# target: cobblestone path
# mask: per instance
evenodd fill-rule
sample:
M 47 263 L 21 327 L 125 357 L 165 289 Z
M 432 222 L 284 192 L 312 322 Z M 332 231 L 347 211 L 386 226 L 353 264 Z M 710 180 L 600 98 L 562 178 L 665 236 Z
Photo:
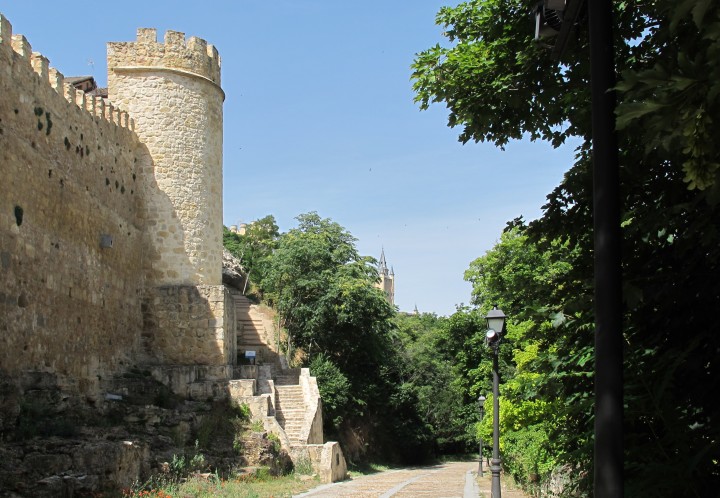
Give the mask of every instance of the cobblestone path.
M 476 481 L 477 462 L 450 462 L 432 466 L 407 468 L 382 472 L 376 474 L 363 476 L 350 480 L 328 485 L 324 485 L 296 496 L 296 498 L 331 498 L 341 497 L 374 498 L 397 498 L 422 497 L 445 498 L 490 498 L 488 476 Z M 525 498 L 523 494 L 508 490 L 503 485 L 503 498 Z

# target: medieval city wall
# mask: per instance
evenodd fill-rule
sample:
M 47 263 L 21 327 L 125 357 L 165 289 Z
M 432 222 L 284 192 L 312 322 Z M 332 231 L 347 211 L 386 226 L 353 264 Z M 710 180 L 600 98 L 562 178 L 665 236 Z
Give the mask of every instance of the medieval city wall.
M 129 116 L 63 82 L 63 75 L 51 67 L 41 54 L 32 52 L 30 45 L 22 35 L 11 36 L 11 25 L 0 16 L 0 256 L 0 367 L 10 375 L 33 370 L 56 374 L 81 391 L 93 392 L 102 378 L 128 365 L 138 353 L 142 326 L 141 302 L 144 283 L 145 240 L 138 172 L 142 161 L 148 158 L 132 130 Z
M 119 72 L 110 74 L 120 104 L 79 92 L 19 35 L 13 35 L 10 23 L 0 14 L 0 278 L 0 373 L 18 379 L 31 372 L 49 372 L 66 390 L 97 396 L 103 380 L 140 364 L 156 367 L 231 366 L 235 361 L 235 322 L 233 300 L 221 283 L 222 223 L 222 91 L 219 86 L 219 58 L 214 47 L 192 37 L 183 53 L 174 50 L 185 43 L 182 33 L 172 34 L 165 61 L 176 59 L 189 67 L 141 70 L 142 58 L 131 62 L 129 52 L 113 46 L 135 47 L 135 43 L 108 45 L 109 54 L 126 54 L 122 67 L 109 60 Z M 165 45 L 154 42 L 158 53 L 166 54 Z M 202 74 L 183 74 L 199 67 Z M 114 83 L 125 78 L 127 85 Z M 187 57 L 187 50 L 198 57 Z

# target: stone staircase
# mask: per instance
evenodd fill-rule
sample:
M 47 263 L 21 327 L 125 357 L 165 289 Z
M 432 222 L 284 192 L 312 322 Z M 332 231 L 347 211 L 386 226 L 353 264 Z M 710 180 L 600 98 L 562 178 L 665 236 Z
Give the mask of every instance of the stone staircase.
M 238 363 L 245 362 L 244 351 L 255 351 L 257 355 L 256 388 L 259 394 L 270 394 L 274 403 L 274 415 L 279 425 L 284 430 L 291 445 L 307 444 L 307 438 L 303 439 L 301 434 L 303 425 L 308 408 L 299 379 L 300 369 L 284 368 L 281 356 L 276 350 L 274 331 L 268 329 L 273 326 L 272 321 L 262 314 L 257 305 L 252 305 L 245 296 L 234 294 L 237 324 Z
M 275 385 L 276 395 L 275 416 L 278 422 L 285 432 L 292 445 L 307 443 L 307 440 L 303 441 L 301 434 L 305 418 L 306 408 L 303 397 L 303 391 L 301 385 Z
M 347 467 L 339 445 L 336 441 L 324 443 L 322 427 L 322 406 L 316 381 L 307 368 L 290 369 L 278 350 L 273 321 L 256 305 L 252 304 L 242 295 L 233 292 L 237 324 L 237 349 L 238 365 L 235 369 L 234 379 L 229 382 L 230 397 L 237 402 L 247 404 L 255 421 L 261 421 L 266 431 L 277 434 L 283 447 L 289 454 L 293 462 L 309 460 L 324 482 L 332 482 L 346 478 Z M 245 359 L 245 351 L 256 351 L 256 359 L 253 365 Z
M 256 363 L 269 364 L 279 367 L 280 363 L 279 355 L 274 344 L 274 335 L 272 327 L 268 327 L 272 322 L 258 311 L 256 305 L 252 305 L 245 296 L 234 293 L 237 327 L 238 363 L 243 364 L 245 351 L 256 351 Z

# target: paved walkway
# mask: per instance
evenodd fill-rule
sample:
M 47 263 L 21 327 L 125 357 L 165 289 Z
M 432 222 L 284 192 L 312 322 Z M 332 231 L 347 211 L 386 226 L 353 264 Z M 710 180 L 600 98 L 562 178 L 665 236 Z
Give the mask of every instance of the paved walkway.
M 477 479 L 477 462 L 450 462 L 432 466 L 407 468 L 382 472 L 328 485 L 324 485 L 297 496 L 296 498 L 348 497 L 367 498 L 405 498 L 414 497 L 453 498 L 490 498 L 490 484 L 489 473 L 485 473 L 485 478 Z M 516 491 L 507 490 L 503 485 L 503 498 L 526 498 L 523 494 Z

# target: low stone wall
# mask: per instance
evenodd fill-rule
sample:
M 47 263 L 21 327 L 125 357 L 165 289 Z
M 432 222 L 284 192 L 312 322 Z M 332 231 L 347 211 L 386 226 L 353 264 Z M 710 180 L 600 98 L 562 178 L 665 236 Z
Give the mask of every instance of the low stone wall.
M 306 409 L 305 416 L 301 433 L 301 439 L 308 442 L 306 444 L 323 444 L 323 438 L 322 404 L 316 378 L 310 376 L 309 368 L 303 368 L 300 373 L 299 382 L 303 390 L 304 401 Z
M 314 472 L 318 474 L 322 482 L 327 483 L 342 481 L 347 478 L 347 465 L 340 446 L 338 442 L 329 442 L 322 444 L 316 444 L 292 447 L 290 453 L 293 462 L 297 462 L 301 460 L 306 459 L 311 462 Z
M 228 379 L 232 377 L 233 367 L 229 365 L 209 366 L 187 365 L 185 366 L 152 366 L 148 367 L 153 378 L 166 386 L 174 393 L 185 398 L 194 400 L 221 399 L 227 399 L 229 394 L 228 385 Z

